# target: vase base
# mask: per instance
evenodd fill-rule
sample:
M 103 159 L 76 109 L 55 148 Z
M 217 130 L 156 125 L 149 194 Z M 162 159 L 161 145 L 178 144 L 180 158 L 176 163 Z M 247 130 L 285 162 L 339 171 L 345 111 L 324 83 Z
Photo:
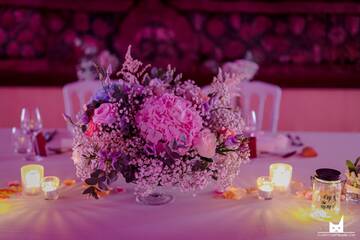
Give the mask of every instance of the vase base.
M 156 206 L 163 205 L 173 202 L 174 198 L 172 195 L 160 193 L 152 193 L 147 196 L 138 196 L 136 197 L 136 201 L 141 204 L 146 205 Z

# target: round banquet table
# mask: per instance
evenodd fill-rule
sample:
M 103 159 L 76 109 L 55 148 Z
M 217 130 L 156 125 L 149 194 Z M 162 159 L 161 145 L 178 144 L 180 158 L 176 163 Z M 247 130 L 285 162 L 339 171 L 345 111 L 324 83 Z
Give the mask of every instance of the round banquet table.
M 110 195 L 98 200 L 88 198 L 81 194 L 82 188 L 79 179 L 76 185 L 69 187 L 62 187 L 60 200 L 52 201 L 44 200 L 42 196 L 13 196 L 12 198 L 0 201 L 0 239 L 8 240 L 13 239 L 166 239 L 323 239 L 327 237 L 317 235 L 318 232 L 329 232 L 329 223 L 312 220 L 308 215 L 310 204 L 309 200 L 298 198 L 293 195 L 278 195 L 269 201 L 262 201 L 253 196 L 249 195 L 239 200 L 231 200 L 215 198 L 211 186 L 195 196 L 169 189 L 175 197 L 175 201 L 170 204 L 159 206 L 146 206 L 136 203 L 132 190 L 133 186 L 120 181 L 116 184 L 124 188 L 125 192 Z M 254 186 L 257 176 L 268 175 L 269 164 L 276 162 L 285 162 L 293 165 L 293 179 L 303 182 L 306 186 L 310 186 L 310 176 L 314 174 L 315 169 L 323 167 L 335 168 L 341 171 L 345 170 L 345 159 L 355 159 L 360 153 L 360 133 L 332 133 L 298 132 L 305 144 L 315 148 L 319 155 L 314 158 L 303 158 L 296 156 L 285 159 L 278 157 L 261 157 L 241 166 L 240 173 L 236 180 L 235 186 L 246 187 Z M 29 163 L 24 160 L 22 155 L 17 155 L 12 152 L 9 129 L 0 129 L 0 187 L 5 187 L 8 181 L 20 180 L 20 167 Z M 58 176 L 62 179 L 69 178 L 75 178 L 75 171 L 70 157 L 71 153 L 48 156 L 41 163 L 45 168 L 45 175 L 53 175 Z M 344 214 L 344 232 L 355 232 L 355 236 L 348 238 L 359 239 L 360 235 L 360 205 L 342 202 L 342 210 Z M 63 130 L 50 144 L 59 145 L 62 138 L 67 137 Z

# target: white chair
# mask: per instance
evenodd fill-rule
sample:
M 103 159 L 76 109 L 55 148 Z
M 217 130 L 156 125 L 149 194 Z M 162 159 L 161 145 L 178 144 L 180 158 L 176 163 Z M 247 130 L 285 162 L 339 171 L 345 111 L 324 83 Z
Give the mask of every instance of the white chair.
M 242 110 L 245 114 L 249 114 L 253 109 L 251 109 L 251 101 L 253 96 L 258 96 L 258 106 L 254 109 L 256 113 L 257 119 L 256 125 L 258 130 L 263 130 L 264 109 L 267 98 L 271 96 L 272 98 L 272 105 L 270 123 L 270 129 L 273 134 L 277 131 L 279 117 L 281 98 L 282 93 L 281 88 L 275 85 L 262 82 L 258 81 L 253 81 L 251 82 L 244 82 L 234 89 L 232 93 L 234 97 L 241 97 Z
M 63 87 L 63 93 L 65 110 L 65 114 L 66 114 L 71 117 L 74 118 L 76 114 L 80 109 L 75 107 L 77 106 L 81 107 L 85 105 L 89 99 L 89 97 L 95 94 L 97 90 L 101 89 L 101 81 L 81 81 L 67 84 Z M 75 100 L 76 98 L 77 104 L 76 104 L 74 100 Z M 68 124 L 68 128 L 70 129 L 70 127 Z

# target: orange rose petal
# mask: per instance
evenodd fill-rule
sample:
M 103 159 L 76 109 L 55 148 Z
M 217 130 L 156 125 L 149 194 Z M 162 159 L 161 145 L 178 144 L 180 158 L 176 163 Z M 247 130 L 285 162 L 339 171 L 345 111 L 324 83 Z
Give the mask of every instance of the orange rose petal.
M 318 155 L 315 149 L 311 147 L 308 146 L 303 148 L 301 153 L 300 154 L 301 156 L 306 157 L 314 157 L 318 156 Z
M 65 179 L 63 182 L 64 185 L 67 186 L 72 186 L 76 184 L 76 180 L 74 179 Z
M 20 186 L 10 186 L 9 189 L 17 193 L 23 192 L 22 191 L 22 187 Z
M 229 200 L 235 199 L 236 195 L 234 192 L 230 191 L 227 191 L 223 193 L 224 198 L 227 199 L 231 199 Z
M 304 198 L 305 196 L 305 192 L 303 191 L 298 191 L 294 194 L 296 194 L 296 197 L 300 198 Z
M 312 198 L 312 191 L 306 191 L 305 193 L 305 197 L 307 200 L 311 200 Z
M 252 194 L 257 192 L 257 188 L 255 187 L 248 187 L 250 188 L 246 188 L 246 192 L 249 194 Z
M 5 195 L 0 193 L 0 199 L 8 199 L 10 196 L 9 195 Z
M 232 187 L 228 187 L 226 191 L 223 193 L 223 197 L 226 199 L 234 200 L 238 200 L 242 198 L 246 193 L 246 190 L 241 188 Z
M 100 197 L 104 197 L 109 195 L 110 193 L 110 191 L 97 191 L 98 196 Z
M 13 194 L 17 192 L 11 189 L 7 188 L 5 189 L 0 189 L 0 193 L 9 194 Z

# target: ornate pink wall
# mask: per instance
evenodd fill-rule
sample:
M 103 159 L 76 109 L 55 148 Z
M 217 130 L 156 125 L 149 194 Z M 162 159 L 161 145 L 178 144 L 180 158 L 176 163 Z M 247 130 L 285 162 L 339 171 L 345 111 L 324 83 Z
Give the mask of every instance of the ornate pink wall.
M 2 75 L 13 79 L 13 81 L 1 81 L 0 85 L 60 85 L 75 79 L 74 65 L 79 54 L 78 50 L 74 47 L 74 40 L 78 38 L 101 48 L 107 48 L 122 57 L 128 44 L 134 44 L 134 54 L 149 63 L 164 66 L 170 62 L 188 76 L 204 83 L 209 81 L 210 77 L 222 62 L 244 57 L 247 52 L 251 52 L 255 60 L 262 65 L 257 78 L 284 86 L 297 87 L 301 86 L 314 87 L 360 87 L 360 81 L 358 77 L 360 73 L 360 4 L 355 1 L 341 1 L 321 2 L 304 1 L 258 2 L 199 0 L 163 0 L 136 1 L 126 0 L 121 1 L 105 0 L 101 1 L 87 0 L 70 1 L 60 0 L 54 1 L 4 0 L 0 3 L 0 69 Z

